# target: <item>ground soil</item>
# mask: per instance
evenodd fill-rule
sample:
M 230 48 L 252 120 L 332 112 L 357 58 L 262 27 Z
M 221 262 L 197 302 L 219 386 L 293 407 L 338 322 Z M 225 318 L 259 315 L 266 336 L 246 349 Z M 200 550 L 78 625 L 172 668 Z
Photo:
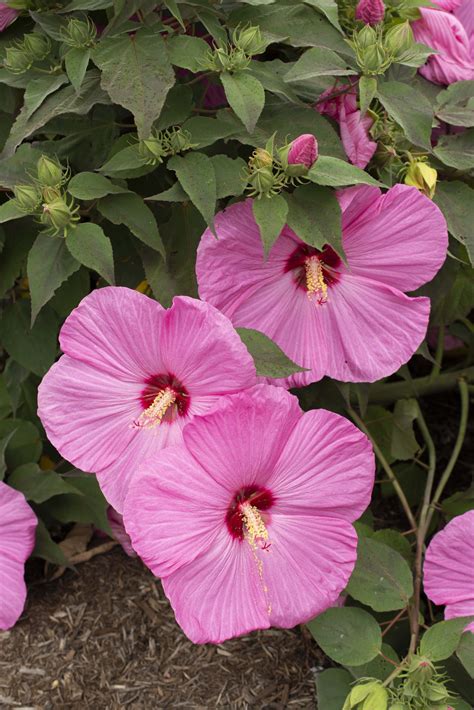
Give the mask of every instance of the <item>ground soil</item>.
M 324 659 L 314 642 L 305 630 L 268 630 L 230 641 L 220 646 L 195 646 L 188 641 L 175 622 L 173 613 L 158 581 L 137 559 L 128 558 L 119 547 L 106 554 L 99 556 L 71 571 L 67 571 L 58 581 L 31 584 L 25 614 L 14 629 L 0 634 L 0 708 L 80 710 L 91 708 L 95 710 L 127 708 L 148 710 L 162 708 L 315 708 L 314 679 Z

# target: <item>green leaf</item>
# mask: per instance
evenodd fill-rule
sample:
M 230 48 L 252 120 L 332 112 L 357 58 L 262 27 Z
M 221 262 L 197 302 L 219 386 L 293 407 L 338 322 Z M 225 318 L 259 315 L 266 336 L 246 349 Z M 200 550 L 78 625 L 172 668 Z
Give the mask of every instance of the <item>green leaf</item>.
M 333 607 L 328 610 L 308 623 L 308 627 L 312 634 L 323 651 L 335 662 L 350 666 L 359 666 L 369 662 L 380 652 L 382 644 L 381 629 L 372 615 L 361 609 L 353 607 Z
M 461 640 L 457 648 L 456 653 L 460 661 L 471 678 L 474 678 L 474 634 L 470 631 L 463 633 Z
M 7 388 L 5 379 L 4 375 L 0 374 L 0 419 L 6 418 L 12 411 L 12 403 L 10 395 Z
M 413 458 L 420 448 L 415 436 L 413 424 L 418 416 L 419 411 L 416 399 L 402 399 L 397 401 L 394 409 L 392 422 L 393 423 L 391 449 L 391 453 L 394 458 L 400 460 L 408 460 Z
M 39 518 L 36 533 L 36 542 L 32 554 L 32 556 L 47 560 L 47 561 L 60 566 L 65 566 L 68 564 L 65 556 L 60 547 L 52 539 L 50 534 L 41 518 Z
M 423 635 L 420 642 L 420 653 L 426 656 L 434 662 L 440 661 L 449 658 L 456 650 L 459 644 L 465 627 L 474 619 L 466 616 L 440 622 L 430 627 Z
M 246 166 L 245 162 L 240 158 L 233 159 L 223 154 L 211 156 L 211 161 L 215 170 L 216 181 L 217 199 L 220 199 L 231 196 L 239 196 L 243 193 L 245 182 L 243 177 Z
M 354 677 L 358 679 L 369 678 L 374 678 L 383 681 L 394 671 L 394 665 L 385 659 L 390 659 L 395 663 L 399 663 L 399 659 L 397 654 L 392 647 L 387 644 L 382 644 L 382 650 L 383 656 L 377 656 L 371 661 L 365 664 L 358 666 L 349 666 L 349 670 Z
M 17 203 L 15 199 L 10 199 L 0 205 L 0 223 L 4 223 L 13 220 L 25 217 L 25 212 L 17 206 Z
M 313 7 L 322 13 L 336 29 L 342 32 L 338 17 L 338 8 L 336 0 L 304 0 L 305 4 L 309 5 Z
M 79 92 L 90 60 L 91 52 L 89 48 L 77 48 L 73 47 L 68 50 L 64 58 L 66 71 L 68 77 L 76 92 Z
M 304 185 L 296 188 L 294 192 L 287 196 L 288 209 L 287 223 L 304 242 L 320 250 L 328 243 L 343 259 L 344 253 L 342 243 L 341 210 L 334 192 L 325 187 L 314 185 Z
M 284 82 L 300 82 L 321 76 L 343 76 L 354 75 L 357 73 L 355 69 L 349 65 L 346 60 L 342 59 L 338 54 L 326 48 L 315 47 L 307 50 L 301 56 L 284 76 Z
M 216 175 L 213 163 L 207 155 L 193 151 L 181 156 L 175 156 L 168 161 L 168 168 L 174 171 L 181 185 L 193 203 L 202 215 L 208 225 L 213 228 L 214 217 L 217 194 Z
M 375 532 L 371 537 L 378 542 L 380 542 L 390 547 L 396 551 L 411 565 L 413 558 L 413 552 L 410 543 L 407 538 L 397 531 L 389 528 L 385 528 Z
M 64 114 L 77 114 L 82 115 L 87 114 L 94 105 L 100 103 L 109 103 L 109 99 L 106 93 L 99 86 L 99 74 L 95 69 L 87 72 L 78 94 L 72 86 L 67 86 L 51 94 L 31 116 L 27 108 L 23 107 L 17 117 L 3 150 L 2 157 L 7 157 L 12 155 L 19 144 L 53 119 Z
M 0 481 L 3 481 L 7 468 L 6 458 L 5 456 L 7 447 L 15 432 L 15 430 L 12 430 L 5 436 L 0 439 Z
M 100 171 L 108 175 L 120 177 L 138 168 L 144 168 L 145 164 L 145 159 L 139 154 L 139 145 L 137 142 L 122 149 L 113 155 L 100 169 Z M 154 170 L 154 166 L 148 166 L 153 170 Z
M 466 247 L 471 262 L 474 266 L 474 190 L 465 183 L 458 181 L 437 183 L 434 201 L 442 211 L 447 221 L 449 230 L 452 235 Z
M 172 87 L 167 96 L 166 101 L 158 120 L 155 122 L 154 127 L 157 130 L 162 130 L 183 123 L 192 113 L 194 103 L 192 87 L 181 84 L 177 84 Z M 194 139 L 192 142 L 195 143 Z
M 129 110 L 134 115 L 139 137 L 144 140 L 149 137 L 153 123 L 159 116 L 168 92 L 175 82 L 175 75 L 167 55 L 166 46 L 160 34 L 150 29 L 139 29 L 136 33 L 104 38 L 95 48 L 92 56 L 93 60 L 102 72 L 101 84 L 114 102 Z
M 361 114 L 364 116 L 377 92 L 377 80 L 375 77 L 365 76 L 361 76 L 359 80 L 359 98 Z
M 49 309 L 44 309 L 37 317 L 34 325 L 30 330 L 30 305 L 27 301 L 23 300 L 9 304 L 5 309 L 0 324 L 0 341 L 5 350 L 9 353 L 11 357 L 28 370 L 33 372 L 40 377 L 44 375 L 54 361 L 57 350 L 57 335 L 59 324 L 56 315 Z
M 404 130 L 409 141 L 430 151 L 431 147 L 431 132 L 434 114 L 432 106 L 422 93 L 409 85 L 395 81 L 379 83 L 377 97 L 389 114 Z
M 109 527 L 107 516 L 108 504 L 101 491 L 95 476 L 88 474 L 79 474 L 81 475 L 64 476 L 64 480 L 68 483 L 77 491 L 73 494 L 65 494 L 45 503 L 49 512 L 58 520 L 63 523 L 77 522 L 82 523 L 91 523 L 101 530 L 107 531 Z
M 307 176 L 311 181 L 321 185 L 335 187 L 358 184 L 366 184 L 380 186 L 381 184 L 366 172 L 357 167 L 337 158 L 323 155 L 320 155 L 316 162 L 310 170 Z
M 250 74 L 245 72 L 230 74 L 224 71 L 220 76 L 228 102 L 249 133 L 253 133 L 257 122 L 263 109 L 265 102 L 265 94 L 264 89 L 260 81 Z
M 266 91 L 270 92 L 297 105 L 304 105 L 297 94 L 289 84 L 285 82 L 283 77 L 287 69 L 287 65 L 279 59 L 269 61 L 252 61 L 250 65 L 250 70 L 253 76 L 259 80 Z
M 203 63 L 210 50 L 209 45 L 202 39 L 198 37 L 183 35 L 175 35 L 168 40 L 166 44 L 170 60 L 173 65 L 183 68 L 195 73 L 203 70 Z
M 113 254 L 112 247 L 110 240 L 104 233 L 100 226 L 91 222 L 85 222 L 77 225 L 75 229 L 71 230 L 66 237 L 66 245 L 69 251 L 77 261 L 100 274 L 110 285 L 115 283 Z
M 286 223 L 288 211 L 288 205 L 282 195 L 276 195 L 271 197 L 263 197 L 260 199 L 254 199 L 252 203 L 253 216 L 259 227 L 261 239 L 263 244 L 265 257 L 267 256 Z
M 142 244 L 138 244 L 137 249 L 141 258 L 147 281 L 152 290 L 154 296 L 163 307 L 168 308 L 171 306 L 174 296 L 179 295 L 179 289 L 175 279 L 170 272 L 168 265 L 161 254 L 149 248 Z
M 448 166 L 464 171 L 474 168 L 474 129 L 470 129 L 459 134 L 442 136 L 433 150 L 436 157 Z
M 437 105 L 435 109 L 436 116 L 441 120 L 445 122 L 457 126 L 474 127 L 474 81 L 470 80 L 456 82 L 448 86 L 445 90 L 440 92 L 437 97 Z
M 316 687 L 318 707 L 324 710 L 341 710 L 345 700 L 352 688 L 353 678 L 346 670 L 338 668 L 330 668 L 318 673 L 316 680 Z
M 71 493 L 75 495 L 83 495 L 53 470 L 43 470 L 35 463 L 28 463 L 22 465 L 15 469 L 9 477 L 8 482 L 13 488 L 20 491 L 25 495 L 26 499 L 39 504 L 55 496 L 63 494 Z
M 56 238 L 39 233 L 28 255 L 27 270 L 31 299 L 31 325 L 33 326 L 40 310 L 52 297 L 58 287 L 80 268 L 80 264 L 70 253 L 66 247 L 64 239 Z
M 70 181 L 67 188 L 69 193 L 74 197 L 81 200 L 92 200 L 100 198 L 110 194 L 119 194 L 128 192 L 127 188 L 116 185 L 104 176 L 96 173 L 88 172 L 83 172 L 74 176 Z
M 28 82 L 24 95 L 24 99 L 23 110 L 25 119 L 30 117 L 42 104 L 48 96 L 54 92 L 64 84 L 67 83 L 67 77 L 63 74 L 58 75 L 47 75 L 36 78 Z
M 5 454 L 5 459 L 8 470 L 14 470 L 21 465 L 39 460 L 42 450 L 42 443 L 40 434 L 38 430 L 31 422 L 13 418 L 0 421 L 0 440 L 3 440 L 11 434 L 11 437 L 6 447 Z
M 297 372 L 302 372 L 306 369 L 299 366 L 289 359 L 276 343 L 259 331 L 245 328 L 237 328 L 240 337 L 254 360 L 257 372 L 257 375 L 264 377 L 280 378 L 287 377 Z
M 347 592 L 355 599 L 377 611 L 389 611 L 401 609 L 406 606 L 413 592 L 413 584 L 411 571 L 405 559 L 392 548 L 371 538 L 361 537 L 358 543 L 358 555 L 355 568 L 347 586 Z
M 158 251 L 164 256 L 165 254 L 164 248 L 153 213 L 140 196 L 135 193 L 131 192 L 119 195 L 110 195 L 103 198 L 97 203 L 97 208 L 104 217 L 114 224 L 125 224 L 135 236 L 150 247 Z
M 193 116 L 184 123 L 183 128 L 191 133 L 191 138 L 193 143 L 197 143 L 200 148 L 206 147 L 221 139 L 232 135 L 235 131 L 234 126 L 218 118 L 214 118 L 201 116 Z

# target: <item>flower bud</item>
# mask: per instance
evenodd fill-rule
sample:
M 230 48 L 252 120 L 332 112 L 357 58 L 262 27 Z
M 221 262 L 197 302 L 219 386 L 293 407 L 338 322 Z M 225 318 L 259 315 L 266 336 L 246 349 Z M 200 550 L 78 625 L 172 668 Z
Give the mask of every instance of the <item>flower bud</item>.
M 76 213 L 79 209 L 73 206 L 73 201 L 69 205 L 61 195 L 50 202 L 43 203 L 43 210 L 39 221 L 48 228 L 47 230 L 50 234 L 55 235 L 61 232 L 66 236 L 68 229 L 72 227 L 79 218 Z
M 44 155 L 43 154 L 37 163 L 37 175 L 38 181 L 42 186 L 56 188 L 63 184 L 66 171 L 64 171 L 59 163 L 52 159 Z
M 34 185 L 18 185 L 14 187 L 14 195 L 18 207 L 27 213 L 31 213 L 35 211 L 41 202 L 41 195 Z
M 265 51 L 267 44 L 263 39 L 261 32 L 260 27 L 250 25 L 241 29 L 237 26 L 232 35 L 232 41 L 235 47 L 241 50 L 247 55 L 251 56 L 263 53 Z
M 316 138 L 311 134 L 302 134 L 290 143 L 286 158 L 286 162 L 288 165 L 287 173 L 293 176 L 296 168 L 298 175 L 305 175 L 314 164 L 318 157 L 318 144 Z
M 403 22 L 405 23 L 398 24 L 390 29 L 385 36 L 384 44 L 386 48 L 393 56 L 397 56 L 409 50 L 414 43 L 414 36 L 408 21 Z
M 375 25 L 383 20 L 385 11 L 383 0 L 359 0 L 359 1 L 356 7 L 355 18 L 362 21 L 367 25 Z
M 273 158 L 269 151 L 265 149 L 261 148 L 257 148 L 253 153 L 250 159 L 249 164 L 251 168 L 257 169 L 267 167 L 271 168 L 273 164 Z
M 342 710 L 387 710 L 388 698 L 388 693 L 384 686 L 378 680 L 370 680 L 367 682 L 363 682 L 353 687 L 346 699 Z
M 145 160 L 147 164 L 154 165 L 158 165 L 162 163 L 166 154 L 166 150 L 161 140 L 155 137 L 148 138 L 150 139 L 140 141 L 139 146 L 139 156 Z
M 51 45 L 49 38 L 44 35 L 34 32 L 35 33 L 28 34 L 24 36 L 23 43 L 24 50 L 32 61 L 40 61 L 46 57 L 50 53 Z
M 450 695 L 445 686 L 442 682 L 432 681 L 431 680 L 428 690 L 426 694 L 428 699 L 433 702 L 438 704 L 445 703 L 449 700 Z
M 356 33 L 355 38 L 357 47 L 361 49 L 365 49 L 375 44 L 377 40 L 377 33 L 370 25 L 366 25 L 366 26 Z
M 435 193 L 437 180 L 437 172 L 434 168 L 430 167 L 428 163 L 424 162 L 411 162 L 405 177 L 404 181 L 406 185 L 414 186 L 421 192 L 431 199 L 432 199 Z
M 25 73 L 32 66 L 32 60 L 21 46 L 17 47 L 13 46 L 6 49 L 5 56 L 4 67 L 12 73 L 17 74 Z
M 197 145 L 191 143 L 191 134 L 187 131 L 179 128 L 171 131 L 167 134 L 168 152 L 172 155 L 183 152 Z
M 247 68 L 251 60 L 249 56 L 239 47 L 234 48 L 228 47 L 217 47 L 208 54 L 206 58 L 202 63 L 203 68 L 218 72 L 224 71 L 229 72 L 238 71 Z
M 364 50 L 361 60 L 361 64 L 366 74 L 379 74 L 383 72 L 390 62 L 387 63 L 387 58 L 384 49 L 379 45 L 373 45 Z
M 97 30 L 95 25 L 89 18 L 86 22 L 77 18 L 70 18 L 66 27 L 61 29 L 61 40 L 68 46 L 76 48 L 87 48 L 93 46 L 97 34 Z

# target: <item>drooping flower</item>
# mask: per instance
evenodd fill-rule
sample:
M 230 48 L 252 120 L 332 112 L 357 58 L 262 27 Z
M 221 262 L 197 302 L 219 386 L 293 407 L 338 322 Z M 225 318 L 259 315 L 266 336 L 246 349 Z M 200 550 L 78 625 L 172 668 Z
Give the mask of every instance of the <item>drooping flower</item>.
M 343 417 L 322 409 L 302 413 L 295 397 L 282 389 L 266 385 L 258 386 L 222 400 L 219 410 L 193 420 L 183 431 L 183 446 L 168 448 L 146 464 L 131 486 L 125 504 L 124 520 L 134 548 L 156 575 L 162 577 L 164 590 L 186 635 L 195 643 L 217 642 L 261 628 L 293 626 L 310 619 L 336 603 L 351 574 L 356 558 L 357 537 L 351 523 L 358 518 L 369 502 L 373 484 L 374 460 L 370 443 L 362 433 Z
M 435 204 L 412 187 L 397 185 L 384 194 L 376 187 L 360 186 L 340 191 L 339 200 L 342 211 L 343 246 L 347 257 L 347 267 L 330 245 L 318 250 L 302 242 L 290 228 L 284 227 L 265 262 L 259 230 L 253 217 L 251 200 L 233 205 L 217 215 L 215 222 L 218 240 L 206 229 L 198 249 L 197 272 L 200 295 L 227 315 L 236 326 L 260 330 L 275 341 L 292 360 L 310 370 L 276 382 L 290 386 L 308 384 L 327 375 L 340 381 L 374 381 L 393 373 L 411 357 L 423 340 L 428 322 L 430 303 L 428 298 L 409 298 L 404 294 L 432 279 L 445 259 L 447 246 L 447 231 L 445 218 Z
M 11 628 L 16 622 L 22 613 L 26 598 L 26 587 L 24 579 L 24 565 L 26 560 L 32 552 L 35 542 L 35 534 L 37 523 L 37 517 L 27 503 L 23 494 L 0 481 L 0 629 L 5 630 Z
M 367 115 L 363 116 L 357 108 L 356 93 L 356 85 L 341 85 L 334 89 L 329 89 L 323 92 L 315 108 L 320 114 L 327 115 L 339 124 L 341 139 L 344 149 L 351 163 L 363 169 L 371 159 L 377 149 L 377 143 L 370 138 L 369 131 L 374 121 Z
M 310 169 L 316 161 L 318 156 L 318 144 L 316 138 L 311 134 L 302 134 L 292 141 L 289 147 L 287 158 L 288 165 L 302 165 L 307 168 Z
M 6 3 L 0 2 L 0 32 L 3 32 L 8 26 L 12 24 L 19 14 L 18 10 L 13 9 L 9 7 Z
M 359 0 L 359 1 L 356 7 L 355 18 L 362 21 L 367 24 L 374 25 L 382 21 L 385 13 L 385 8 L 383 0 Z
M 424 566 L 424 589 L 426 594 L 435 605 L 445 605 L 445 619 L 450 619 L 462 616 L 474 616 L 474 566 L 473 551 L 474 529 L 474 509 L 452 519 L 445 528 L 434 536 L 429 545 L 426 552 Z M 474 632 L 474 621 L 467 626 L 466 630 Z
M 155 455 L 164 446 L 181 441 L 183 427 L 194 415 L 209 412 L 221 395 L 237 392 L 255 383 L 255 371 L 252 359 L 226 317 L 209 305 L 188 297 L 176 297 L 171 308 L 166 310 L 157 302 L 131 289 L 108 287 L 91 292 L 65 321 L 60 334 L 60 343 L 64 354 L 45 376 L 39 388 L 39 414 L 50 440 L 62 455 L 83 470 L 96 473 L 101 487 L 110 504 L 121 513 L 126 489 L 138 466 L 144 458 Z
M 437 9 L 425 8 L 419 8 L 421 19 L 413 23 L 412 27 L 416 41 L 428 45 L 439 53 L 430 56 L 425 64 L 417 70 L 428 80 L 437 84 L 448 85 L 456 81 L 474 79 L 474 60 L 471 49 L 469 36 L 460 21 L 452 14 Z

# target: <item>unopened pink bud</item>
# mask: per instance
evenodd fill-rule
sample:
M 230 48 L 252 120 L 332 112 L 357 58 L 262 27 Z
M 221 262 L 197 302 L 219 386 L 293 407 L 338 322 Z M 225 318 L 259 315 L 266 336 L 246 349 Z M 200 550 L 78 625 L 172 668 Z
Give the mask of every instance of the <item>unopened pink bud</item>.
M 355 18 L 364 22 L 365 24 L 374 25 L 382 21 L 384 17 L 385 9 L 383 0 L 359 0 L 355 13 Z
M 318 158 L 318 144 L 316 138 L 311 134 L 302 134 L 291 142 L 287 157 L 288 165 L 301 164 L 307 168 L 311 168 Z

